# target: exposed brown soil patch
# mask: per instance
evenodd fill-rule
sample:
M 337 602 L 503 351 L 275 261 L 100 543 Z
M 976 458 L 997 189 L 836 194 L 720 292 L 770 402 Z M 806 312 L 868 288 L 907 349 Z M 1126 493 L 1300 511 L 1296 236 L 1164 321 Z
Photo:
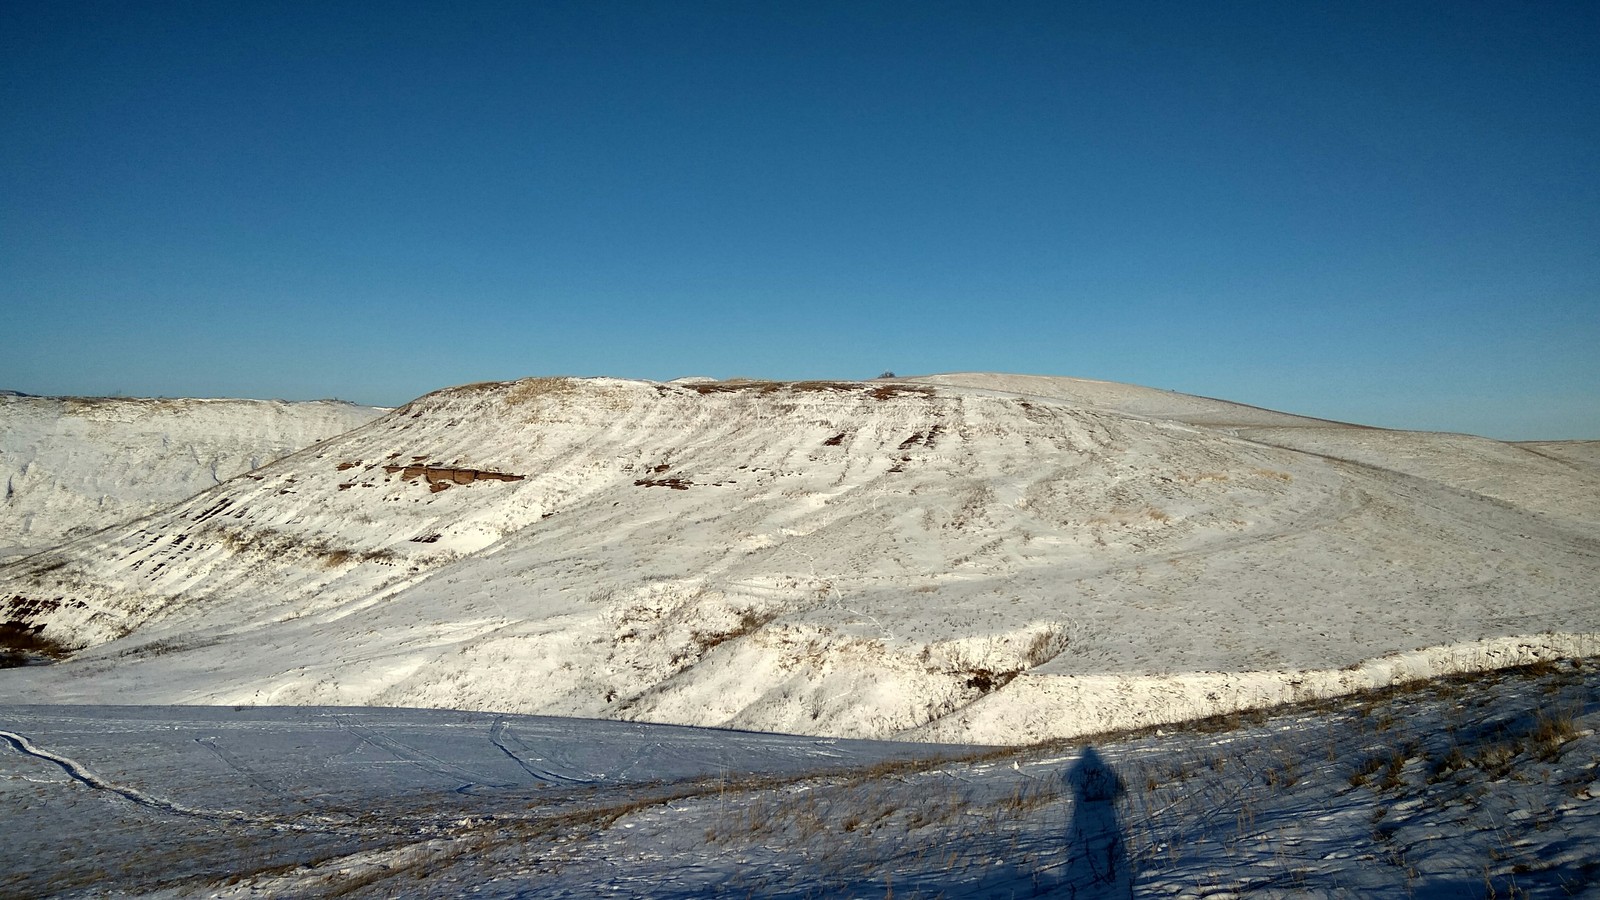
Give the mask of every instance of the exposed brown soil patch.
M 772 394 L 781 392 L 804 393 L 861 393 L 877 400 L 885 400 L 902 395 L 932 395 L 932 388 L 921 385 L 889 384 L 871 384 L 843 381 L 797 381 L 791 382 L 775 381 L 739 380 L 735 381 L 692 383 L 682 386 L 699 394 L 730 393 L 741 392 L 763 394 Z
M 65 657 L 70 650 L 66 646 L 42 636 L 43 624 L 32 624 L 22 621 L 0 622 L 0 669 L 20 667 L 33 663 L 51 661 Z
M 389 474 L 400 474 L 402 479 L 409 482 L 421 478 L 426 479 L 432 491 L 436 492 L 444 489 L 452 484 L 465 485 L 480 481 L 489 481 L 512 482 L 526 480 L 524 475 L 466 468 L 435 466 L 415 463 L 407 466 L 393 465 L 384 465 L 384 471 Z
M 686 490 L 694 484 L 690 479 L 675 477 L 668 477 L 666 478 L 653 478 L 639 479 L 634 482 L 635 486 L 666 487 L 675 490 Z

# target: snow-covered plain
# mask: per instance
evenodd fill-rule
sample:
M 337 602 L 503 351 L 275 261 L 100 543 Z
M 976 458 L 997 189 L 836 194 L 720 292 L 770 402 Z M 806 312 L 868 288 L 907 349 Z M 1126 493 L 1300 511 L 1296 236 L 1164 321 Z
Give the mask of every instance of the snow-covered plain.
M 150 516 L 0 568 L 0 613 L 74 653 L 63 663 L 0 672 L 0 702 L 414 706 L 652 721 L 844 737 L 1008 744 L 1165 722 L 1353 691 L 1425 676 L 1593 654 L 1600 645 L 1600 471 L 1582 445 L 1512 445 L 1477 438 L 1360 428 L 1134 386 L 1061 378 L 957 374 L 887 382 L 639 382 L 610 379 L 537 379 L 451 388 Z
M 0 479 L 5 485 L 0 511 L 0 561 L 60 545 L 65 539 L 155 512 L 237 475 L 368 422 L 384 411 L 333 401 L 287 403 L 282 401 L 102 398 L 49 398 L 0 395 Z
M 0 706 L 0 895 L 646 897 L 1341 897 L 1600 897 L 1600 671 L 1591 664 L 1562 663 L 1444 680 L 1168 730 L 1006 750 L 863 742 L 600 721 L 408 709 Z

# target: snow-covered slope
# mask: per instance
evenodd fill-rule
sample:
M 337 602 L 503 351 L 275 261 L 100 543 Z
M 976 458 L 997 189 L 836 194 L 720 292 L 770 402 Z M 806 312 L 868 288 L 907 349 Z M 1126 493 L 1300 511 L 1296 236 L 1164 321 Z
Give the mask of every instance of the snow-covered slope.
M 1514 445 L 1530 451 L 1595 473 L 1600 475 L 1600 440 L 1576 440 L 1572 441 L 1540 441 L 1520 442 Z
M 199 495 L 163 513 L 0 569 L 0 614 L 80 651 L 70 663 L 0 672 L 0 701 L 412 705 L 639 719 L 830 735 L 1012 741 L 1175 719 L 1437 673 L 1596 650 L 1600 548 L 1593 536 L 1594 476 L 1528 450 L 1453 436 L 1401 435 L 1389 443 L 1361 443 L 1379 432 L 1124 385 L 1011 376 L 942 376 L 894 383 L 661 383 L 543 378 L 440 390 L 366 426 Z M 1364 451 L 1300 450 L 1282 438 L 1296 428 Z M 1522 453 L 1537 474 L 1507 483 Z M 1248 439 L 1247 429 L 1271 429 L 1273 444 Z
M 0 707 L 0 896 L 321 897 L 721 897 L 1166 898 L 1594 898 L 1600 890 L 1599 672 L 1591 665 L 1549 664 L 1520 672 L 1477 675 L 1136 735 L 1100 735 L 1093 744 L 979 751 L 935 745 L 846 741 L 588 720 L 434 710 L 295 707 Z
M 1533 442 L 1509 443 L 1463 434 L 1396 431 L 1307 418 L 1221 401 L 1129 385 L 1058 377 L 969 374 L 922 377 L 914 381 L 1014 391 L 1120 413 L 1186 423 L 1260 443 L 1415 476 L 1600 530 L 1600 441 Z
M 288 403 L 283 401 L 89 398 L 47 398 L 0 395 L 0 479 L 6 483 L 0 509 L 0 560 L 59 545 L 65 539 L 150 513 L 294 451 L 371 421 L 383 411 L 334 401 Z

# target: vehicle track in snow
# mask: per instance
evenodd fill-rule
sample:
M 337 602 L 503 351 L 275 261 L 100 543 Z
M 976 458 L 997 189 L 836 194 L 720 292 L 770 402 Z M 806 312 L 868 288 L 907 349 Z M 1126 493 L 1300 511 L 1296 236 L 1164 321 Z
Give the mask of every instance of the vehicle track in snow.
M 566 776 L 534 766 L 508 746 L 507 740 L 514 741 L 526 748 L 511 729 L 503 716 L 497 717 L 491 728 L 489 736 L 491 743 L 514 762 L 522 770 L 537 781 L 548 784 L 590 784 L 592 780 Z
M 390 754 L 400 761 L 413 765 L 433 775 L 461 783 L 454 789 L 456 793 L 469 793 L 480 787 L 495 788 L 504 788 L 516 786 L 508 783 L 485 781 L 482 773 L 466 769 L 377 731 L 355 723 L 345 717 L 340 717 L 342 726 L 352 735 L 374 747 Z
M 299 832 L 317 832 L 365 830 L 351 822 L 314 822 L 294 821 L 276 816 L 249 813 L 241 810 L 217 810 L 191 806 L 163 797 L 150 794 L 128 785 L 118 783 L 102 776 L 73 758 L 39 747 L 23 734 L 0 730 L 0 739 L 21 755 L 52 764 L 61 769 L 72 781 L 90 789 L 112 795 L 148 811 L 228 824 L 252 825 Z
M 148 794 L 135 788 L 117 783 L 103 777 L 74 759 L 36 746 L 25 735 L 1 730 L 0 735 L 17 753 L 56 765 L 73 781 L 91 789 L 112 794 L 143 808 L 164 813 L 222 821 L 243 822 L 255 818 L 241 812 L 207 810 L 189 806 L 164 798 Z

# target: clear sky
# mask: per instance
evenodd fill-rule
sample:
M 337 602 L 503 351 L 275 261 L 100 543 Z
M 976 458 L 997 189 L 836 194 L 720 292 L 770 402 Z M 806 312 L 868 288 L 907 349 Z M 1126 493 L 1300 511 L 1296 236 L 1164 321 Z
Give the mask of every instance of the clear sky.
M 1600 438 L 1600 2 L 922 3 L 70 2 L 19 0 L 0 7 L 0 388 L 47 394 L 331 397 L 387 406 L 448 384 L 546 374 L 859 378 L 959 370 L 1060 374 L 1138 383 L 1361 423 L 1527 438 Z

